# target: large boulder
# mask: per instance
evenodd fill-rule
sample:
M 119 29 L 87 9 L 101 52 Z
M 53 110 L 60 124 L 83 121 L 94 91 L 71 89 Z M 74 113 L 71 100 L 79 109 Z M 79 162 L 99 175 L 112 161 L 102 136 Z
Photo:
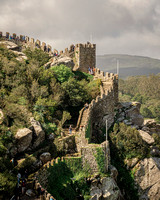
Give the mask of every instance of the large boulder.
M 90 193 L 91 199 L 99 200 L 103 199 L 104 200 L 118 200 L 123 199 L 123 198 L 119 189 L 114 179 L 110 177 L 106 177 L 99 179 L 100 178 L 94 179 L 92 180 L 91 185 Z M 112 166 L 111 168 L 115 171 L 115 168 Z
M 20 48 L 18 45 L 13 42 L 9 41 L 0 41 L 0 45 L 1 44 L 5 45 L 8 49 L 13 50 L 19 50 Z
M 140 103 L 134 102 L 132 103 L 134 103 L 132 107 L 130 109 L 126 110 L 126 117 L 130 118 L 132 123 L 132 124 L 140 126 L 142 126 L 143 122 L 144 122 L 144 118 L 143 117 L 140 113 Z
M 144 120 L 143 116 L 139 114 L 140 115 L 132 115 L 131 120 L 131 122 L 135 125 L 139 126 L 139 127 L 143 125 Z
M 155 142 L 153 137 L 151 136 L 146 132 L 142 130 L 139 130 L 139 132 L 143 140 L 150 145 L 154 143 Z
M 157 124 L 154 119 L 148 119 L 144 121 L 144 123 L 143 130 L 148 132 L 148 133 L 152 135 L 154 133 L 158 133 L 156 134 L 160 135 L 160 124 Z
M 127 169 L 132 168 L 138 163 L 139 159 L 137 158 L 133 158 L 131 159 L 125 159 L 125 163 L 127 167 Z
M 34 137 L 33 148 L 35 148 L 41 144 L 45 139 L 45 133 L 42 128 L 39 122 L 37 121 L 32 117 L 30 119 L 31 124 L 33 127 L 34 133 Z
M 111 176 L 115 181 L 117 180 L 118 172 L 116 168 L 112 165 L 109 166 L 110 170 Z
M 40 159 L 42 162 L 44 164 L 51 160 L 51 154 L 49 152 L 45 152 L 40 155 Z
M 144 199 L 149 200 L 158 200 L 160 196 L 160 158 L 145 158 L 145 159 L 141 161 L 134 167 L 135 173 L 135 180 L 139 189 L 140 198 L 139 198 L 140 200 Z
M 71 58 L 67 56 L 62 56 L 58 57 L 55 57 L 53 61 L 50 65 L 51 66 L 58 66 L 62 64 L 63 64 L 72 69 L 73 69 L 74 65 L 74 63 L 72 59 L 73 58 Z
M 31 130 L 27 128 L 22 128 L 24 129 L 19 129 L 15 136 L 17 146 L 17 150 L 18 152 L 22 152 L 26 150 L 30 145 L 32 140 L 32 132 Z
M 113 181 L 115 180 L 109 177 L 106 177 L 102 179 L 102 187 L 103 199 L 106 200 L 118 200 L 121 195 L 121 193 L 115 181 Z
M 97 187 L 91 187 L 90 194 L 90 195 L 92 198 L 93 199 L 100 200 L 102 197 L 102 190 L 101 190 Z

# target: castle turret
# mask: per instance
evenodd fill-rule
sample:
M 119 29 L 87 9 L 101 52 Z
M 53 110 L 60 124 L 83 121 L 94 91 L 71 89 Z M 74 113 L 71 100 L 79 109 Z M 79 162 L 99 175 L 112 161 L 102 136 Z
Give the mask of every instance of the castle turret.
M 91 67 L 95 67 L 96 63 L 96 46 L 97 45 L 88 43 L 86 44 L 79 44 L 75 45 L 74 52 L 75 56 L 74 54 L 74 60 L 75 66 L 73 70 L 77 70 L 85 72 L 88 72 L 88 68 Z

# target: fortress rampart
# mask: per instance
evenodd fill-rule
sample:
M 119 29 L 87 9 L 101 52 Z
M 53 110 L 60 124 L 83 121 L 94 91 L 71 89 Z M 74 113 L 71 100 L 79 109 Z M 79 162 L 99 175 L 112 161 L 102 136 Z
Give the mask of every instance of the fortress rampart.
M 66 47 L 65 51 L 60 51 L 60 55 L 63 56 L 68 56 L 72 58 L 75 64 L 75 65 L 73 69 L 75 71 L 77 70 L 88 73 L 88 68 L 90 67 L 95 68 L 96 64 L 96 45 L 88 42 L 87 44 L 78 44 L 74 45 L 72 44 L 69 49 L 67 48 Z
M 86 138 L 86 132 L 90 133 L 89 134 L 88 137 L 90 141 L 90 142 L 95 140 L 99 136 L 101 128 L 105 126 L 106 125 L 106 121 L 107 119 L 108 128 L 113 124 L 115 116 L 114 111 L 118 103 L 118 75 L 110 73 L 106 73 L 106 75 L 104 75 L 104 73 L 98 69 L 96 69 L 95 74 L 95 79 L 101 79 L 100 93 L 102 93 L 90 102 L 87 110 L 83 108 L 80 112 L 79 118 L 77 124 L 76 130 L 81 133 L 81 139 L 76 138 L 78 139 L 77 140 L 76 142 L 78 147 L 78 151 L 80 151 L 81 147 L 85 146 L 88 144 L 88 140 Z
M 68 48 L 67 48 L 63 51 L 58 52 L 55 48 L 52 52 L 52 47 L 44 42 L 42 42 L 39 40 L 37 39 L 36 41 L 34 38 L 30 38 L 27 36 L 23 35 L 17 36 L 14 32 L 12 35 L 8 32 L 6 32 L 6 36 L 5 34 L 4 36 L 2 32 L 0 32 L 0 40 L 7 40 L 15 43 L 18 45 L 22 46 L 22 49 L 28 47 L 32 49 L 37 48 L 43 50 L 43 51 L 48 53 L 52 56 L 67 56 L 73 59 L 74 65 L 73 71 L 80 70 L 78 71 L 86 72 L 87 74 L 89 66 L 90 67 L 95 68 L 96 64 L 96 45 L 91 43 L 87 42 L 87 44 L 79 44 L 73 45 L 73 44 Z
M 7 40 L 11 41 L 19 45 L 24 45 L 26 47 L 30 47 L 32 49 L 37 48 L 42 49 L 42 50 L 51 54 L 57 53 L 59 51 L 55 50 L 52 53 L 52 47 L 50 45 L 46 45 L 46 43 L 39 40 L 37 39 L 36 41 L 34 38 L 30 38 L 27 36 L 23 35 L 17 36 L 14 32 L 12 35 L 8 32 L 6 32 L 6 36 L 5 34 L 4 36 L 2 32 L 0 32 L 0 39 Z

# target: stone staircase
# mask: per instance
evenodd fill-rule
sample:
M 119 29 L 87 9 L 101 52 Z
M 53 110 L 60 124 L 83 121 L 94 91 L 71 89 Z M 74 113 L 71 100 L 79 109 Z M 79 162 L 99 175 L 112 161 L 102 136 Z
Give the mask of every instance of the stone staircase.
M 81 120 L 80 127 L 84 127 L 86 124 L 86 120 L 88 116 L 88 109 L 85 109 L 82 116 Z

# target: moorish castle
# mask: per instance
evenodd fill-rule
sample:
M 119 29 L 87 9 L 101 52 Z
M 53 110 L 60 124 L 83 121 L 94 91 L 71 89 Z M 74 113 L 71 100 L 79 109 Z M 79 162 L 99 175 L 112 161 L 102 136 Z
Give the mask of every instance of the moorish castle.
M 36 187 L 41 184 L 45 188 L 45 192 L 43 196 L 43 200 L 50 200 L 51 194 L 47 191 L 48 177 L 48 170 L 52 168 L 59 163 L 68 163 L 77 162 L 84 169 L 88 167 L 92 175 L 99 174 L 100 172 L 105 173 L 110 172 L 111 176 L 114 180 L 110 178 L 105 179 L 107 185 L 109 183 L 112 191 L 116 191 L 117 199 L 123 199 L 120 191 L 115 183 L 114 172 L 113 167 L 110 162 L 110 150 L 107 132 L 117 119 L 121 122 L 123 122 L 126 116 L 130 121 L 126 120 L 127 125 L 133 125 L 138 127 L 141 127 L 143 123 L 143 118 L 139 112 L 140 106 L 138 103 L 132 104 L 124 104 L 124 106 L 119 103 L 118 94 L 118 75 L 116 74 L 100 71 L 100 69 L 96 68 L 96 45 L 88 42 L 85 44 L 80 44 L 72 45 L 64 50 L 59 52 L 55 49 L 52 52 L 52 47 L 41 41 L 22 35 L 18 36 L 14 33 L 12 36 L 8 31 L 5 36 L 1 31 L 0 34 L 0 43 L 4 43 L 7 42 L 7 44 L 13 43 L 16 45 L 10 50 L 21 51 L 28 47 L 32 49 L 38 48 L 49 54 L 52 60 L 68 57 L 73 63 L 72 71 L 79 71 L 88 73 L 88 68 L 90 67 L 95 68 L 93 80 L 100 80 L 100 94 L 94 99 L 91 102 L 87 107 L 83 107 L 80 111 L 76 126 L 72 134 L 62 134 L 60 138 L 55 138 L 54 144 L 55 143 L 59 152 L 63 152 L 63 156 L 59 158 L 47 160 L 35 174 L 36 178 Z M 100 185 L 104 183 L 99 183 L 100 186 L 93 186 L 91 189 L 92 199 L 98 199 L 96 192 L 97 190 L 101 193 L 103 199 L 110 199 L 113 193 L 103 193 Z M 103 134 L 102 129 L 106 126 L 105 141 L 100 144 L 96 141 L 98 137 Z M 33 120 L 32 124 L 35 132 L 39 129 L 42 130 L 40 123 Z M 99 163 L 98 155 L 103 162 Z M 42 139 L 45 140 L 45 132 Z M 17 146 L 23 145 L 17 143 Z M 118 172 L 116 172 L 116 177 L 117 177 Z M 118 114 L 119 118 L 116 118 Z M 33 145 L 34 141 L 32 141 Z

